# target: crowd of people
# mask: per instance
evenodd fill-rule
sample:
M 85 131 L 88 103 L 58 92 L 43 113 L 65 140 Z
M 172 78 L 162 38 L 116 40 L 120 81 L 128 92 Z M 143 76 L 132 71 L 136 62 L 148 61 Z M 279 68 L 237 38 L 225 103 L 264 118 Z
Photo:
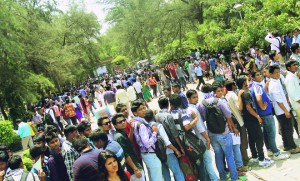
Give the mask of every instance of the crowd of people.
M 193 180 L 233 180 L 245 180 L 246 172 L 254 166 L 265 168 L 273 165 L 274 161 L 289 159 L 291 154 L 300 153 L 300 149 L 293 140 L 294 128 L 299 138 L 300 108 L 300 67 L 299 29 L 295 29 L 289 47 L 291 54 L 286 61 L 282 55 L 280 40 L 275 32 L 269 33 L 265 39 L 271 43 L 271 50 L 267 53 L 264 49 L 252 48 L 247 53 L 235 52 L 229 55 L 201 53 L 193 49 L 190 55 L 181 60 L 176 60 L 157 66 L 140 66 L 129 71 L 117 72 L 113 75 L 103 75 L 100 79 L 90 80 L 84 84 L 61 95 L 56 94 L 42 99 L 32 110 L 32 116 L 16 121 L 18 127 L 17 134 L 21 137 L 23 150 L 29 150 L 34 165 L 31 170 L 24 169 L 22 157 L 9 151 L 5 146 L 0 146 L 0 181 L 13 180 L 92 181 L 100 180 L 123 181 L 131 180 L 170 181 L 172 175 L 176 181 Z M 116 114 L 101 115 L 97 120 L 98 128 L 92 129 L 92 124 L 99 108 L 111 106 Z M 276 142 L 276 119 L 279 125 L 278 131 L 281 136 L 284 149 L 280 150 Z M 149 106 L 152 100 L 157 101 L 159 108 Z M 188 83 L 197 84 L 196 89 L 189 88 Z M 251 156 L 246 152 L 249 144 Z M 212 150 L 215 156 L 214 163 L 212 159 Z M 198 99 L 201 93 L 205 99 Z M 268 151 L 265 155 L 264 148 Z M 213 81 L 212 85 L 207 81 Z

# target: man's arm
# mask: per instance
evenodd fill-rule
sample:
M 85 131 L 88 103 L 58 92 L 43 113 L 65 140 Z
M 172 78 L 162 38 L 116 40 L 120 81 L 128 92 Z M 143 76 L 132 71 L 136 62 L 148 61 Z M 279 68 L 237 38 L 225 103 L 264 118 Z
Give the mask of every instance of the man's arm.
M 132 160 L 130 156 L 128 156 L 125 158 L 125 162 L 134 170 L 134 174 L 135 174 L 137 178 L 141 178 L 142 176 L 141 172 L 140 171 L 136 166 Z
M 279 102 L 277 102 L 278 106 L 283 110 L 286 117 L 286 118 L 290 118 L 291 116 L 289 112 L 281 101 L 281 103 Z

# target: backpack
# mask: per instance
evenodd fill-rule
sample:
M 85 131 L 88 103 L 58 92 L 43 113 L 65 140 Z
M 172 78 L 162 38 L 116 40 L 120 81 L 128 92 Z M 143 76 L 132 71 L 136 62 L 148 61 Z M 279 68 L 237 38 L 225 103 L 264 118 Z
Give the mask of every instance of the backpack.
M 182 171 L 184 175 L 185 179 L 185 181 L 195 181 L 199 180 L 197 178 L 197 169 L 192 165 L 188 156 L 183 156 L 179 158 L 179 164 Z
M 200 165 L 201 160 L 202 162 L 204 152 L 206 151 L 206 147 L 201 139 L 200 139 L 191 131 L 182 131 L 184 130 L 182 117 L 181 116 L 181 112 L 179 112 L 179 118 L 177 121 L 179 122 L 181 130 L 182 140 L 182 145 L 185 151 L 185 152 L 192 162 L 197 165 Z
M 274 44 L 280 51 L 281 55 L 286 55 L 287 51 L 286 53 L 287 50 L 286 43 L 281 42 L 278 38 L 276 38 L 279 42 L 279 47 Z
M 226 123 L 225 119 L 221 110 L 217 104 L 219 99 L 218 98 L 214 98 L 213 102 L 209 104 L 206 100 L 203 100 L 203 104 L 206 108 L 206 122 L 208 130 L 213 133 L 220 134 L 225 132 Z
M 154 149 L 151 145 L 152 148 L 155 152 L 157 156 L 163 164 L 164 163 L 167 161 L 166 146 L 164 141 L 162 137 L 158 134 L 157 137 L 157 141 L 155 143 L 155 147 Z M 137 127 L 138 133 L 139 135 L 139 128 L 140 124 L 139 123 Z M 157 127 L 159 126 L 157 123 L 152 126 L 157 126 Z M 149 125 L 144 125 L 147 127 L 150 129 Z
M 30 172 L 29 172 L 25 170 L 22 172 L 21 179 L 18 181 L 27 181 L 27 178 Z M 6 178 L 5 181 L 14 181 L 13 177 L 11 176 L 10 176 Z M 31 173 L 34 181 L 35 181 L 35 177 L 34 177 L 33 173 Z
M 47 113 L 45 110 L 44 118 L 44 122 L 49 125 L 53 124 L 53 120 L 49 112 L 52 110 L 50 108 Z

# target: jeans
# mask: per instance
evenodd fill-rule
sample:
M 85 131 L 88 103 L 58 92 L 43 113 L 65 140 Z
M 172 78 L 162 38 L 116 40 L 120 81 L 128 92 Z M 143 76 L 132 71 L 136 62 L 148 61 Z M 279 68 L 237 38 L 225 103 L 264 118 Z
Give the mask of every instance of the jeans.
M 145 163 L 148 170 L 148 174 L 150 178 L 150 181 L 163 181 L 162 169 L 162 165 L 160 160 L 159 159 L 156 155 L 155 153 L 141 153 L 142 159 Z
M 263 121 L 263 125 L 264 133 L 266 137 L 268 145 L 268 146 L 273 153 L 278 153 L 279 151 L 276 144 L 276 134 L 275 121 L 273 115 L 274 114 L 270 114 L 270 115 L 263 116 L 261 117 Z
M 235 163 L 237 168 L 242 167 L 243 165 L 242 154 L 241 156 L 240 145 L 238 144 L 234 145 L 233 146 L 233 150 Z
M 258 156 L 259 161 L 263 161 L 265 157 L 264 158 L 263 146 L 264 144 L 263 139 L 263 135 L 261 127 L 258 121 L 255 117 L 251 116 L 243 116 L 243 118 L 245 122 L 245 127 L 247 128 L 249 145 L 252 156 L 252 158 L 257 158 Z
M 184 77 L 179 77 L 179 83 L 180 85 L 183 89 L 184 91 L 186 87 L 186 81 Z
M 153 94 L 156 98 L 157 96 L 157 84 L 153 84 L 155 85 L 150 85 L 150 86 L 153 91 Z
M 212 163 L 212 160 L 210 150 L 206 150 L 203 155 L 203 161 L 205 169 L 209 177 L 209 180 L 212 181 L 218 181 L 218 177 L 214 170 Z
M 157 82 L 157 87 L 160 95 L 163 95 L 163 93 L 161 89 L 161 85 L 162 83 L 161 82 Z
M 198 85 L 197 85 L 196 89 L 200 89 L 199 88 L 202 82 L 203 85 L 204 83 L 205 85 L 205 81 L 203 80 L 203 76 L 197 76 L 198 81 Z
M 283 115 L 278 115 L 277 118 L 281 126 L 282 137 L 284 148 L 288 149 L 292 149 L 296 148 L 296 145 L 293 138 L 293 125 L 292 118 L 286 118 L 285 114 L 281 114 Z
M 176 181 L 181 181 L 185 179 L 185 178 L 181 169 L 177 158 L 174 153 L 169 153 L 171 154 L 167 154 L 167 161 L 166 163 L 162 163 L 162 172 L 164 179 L 164 181 L 171 181 L 171 179 L 169 169 L 173 172 L 174 177 Z
M 221 180 L 226 180 L 226 173 L 223 162 L 224 156 L 223 154 L 225 154 L 226 159 L 228 167 L 229 167 L 231 178 L 232 181 L 236 181 L 238 178 L 238 174 L 237 169 L 235 164 L 234 159 L 232 144 L 233 144 L 232 139 L 229 133 L 224 135 L 222 134 L 218 134 L 210 136 L 211 142 L 211 144 L 214 150 L 215 154 L 216 165 L 219 173 L 220 179 Z

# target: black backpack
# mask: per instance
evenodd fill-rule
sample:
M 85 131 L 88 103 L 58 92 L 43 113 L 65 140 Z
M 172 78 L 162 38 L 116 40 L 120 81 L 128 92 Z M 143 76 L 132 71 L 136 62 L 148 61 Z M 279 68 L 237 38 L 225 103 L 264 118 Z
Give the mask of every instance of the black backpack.
M 281 41 L 277 38 L 276 38 L 279 42 L 279 47 L 278 47 L 275 45 L 280 51 L 281 55 L 284 55 L 282 56 L 286 55 L 287 51 L 287 47 L 286 46 L 287 44 L 286 43 L 282 43 L 282 41 Z
M 153 148 L 157 156 L 163 164 L 164 163 L 167 161 L 166 146 L 164 141 L 162 137 L 158 134 L 157 137 L 157 141 L 155 143 L 155 150 L 152 146 L 152 150 Z M 158 124 L 157 123 L 152 126 L 154 126 L 158 127 Z M 138 127 L 137 128 L 139 133 L 139 125 L 141 124 L 138 124 Z M 147 125 L 144 125 L 149 128 L 151 128 Z
M 203 100 L 203 104 L 206 108 L 206 122 L 208 130 L 213 133 L 220 134 L 225 132 L 226 122 L 226 121 L 223 114 L 221 110 L 217 104 L 219 99 L 218 98 L 214 98 L 213 102 L 209 104 L 206 100 Z
M 53 124 L 53 120 L 50 114 L 51 109 L 49 109 L 47 113 L 45 110 L 44 118 L 44 122 L 49 125 L 52 125 Z

